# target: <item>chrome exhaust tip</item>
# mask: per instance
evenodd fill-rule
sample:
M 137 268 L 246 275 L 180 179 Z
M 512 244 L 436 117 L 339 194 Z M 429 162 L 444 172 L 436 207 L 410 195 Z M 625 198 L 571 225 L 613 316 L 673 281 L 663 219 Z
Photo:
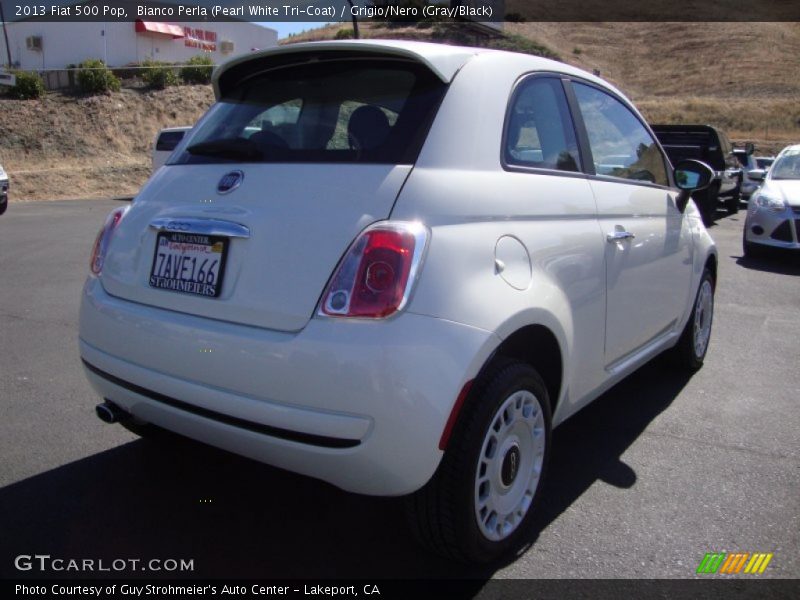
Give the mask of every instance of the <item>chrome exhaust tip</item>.
M 95 407 L 95 411 L 98 418 L 105 423 L 110 424 L 116 423 L 122 420 L 128 416 L 126 412 L 110 401 L 107 400 Z

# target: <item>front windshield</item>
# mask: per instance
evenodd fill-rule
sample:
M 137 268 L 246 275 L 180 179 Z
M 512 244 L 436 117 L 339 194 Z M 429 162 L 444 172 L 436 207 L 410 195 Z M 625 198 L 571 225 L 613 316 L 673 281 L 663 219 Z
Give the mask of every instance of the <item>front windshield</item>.
M 771 179 L 800 179 L 800 148 L 793 148 L 780 156 L 775 162 L 770 169 L 770 175 Z

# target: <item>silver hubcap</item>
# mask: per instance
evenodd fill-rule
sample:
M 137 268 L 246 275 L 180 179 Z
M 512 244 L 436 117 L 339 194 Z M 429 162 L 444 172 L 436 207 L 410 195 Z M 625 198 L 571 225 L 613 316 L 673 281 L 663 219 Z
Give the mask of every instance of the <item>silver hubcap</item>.
M 713 314 L 713 293 L 711 284 L 708 280 L 704 280 L 699 290 L 695 308 L 694 323 L 694 347 L 695 355 L 699 358 L 704 356 L 709 341 Z
M 539 482 L 544 458 L 546 433 L 543 413 L 537 398 L 529 390 L 520 390 L 508 397 L 495 414 L 484 439 L 478 461 L 475 479 L 474 502 L 476 519 L 482 534 L 491 541 L 499 541 L 509 536 L 518 526 L 528 512 Z

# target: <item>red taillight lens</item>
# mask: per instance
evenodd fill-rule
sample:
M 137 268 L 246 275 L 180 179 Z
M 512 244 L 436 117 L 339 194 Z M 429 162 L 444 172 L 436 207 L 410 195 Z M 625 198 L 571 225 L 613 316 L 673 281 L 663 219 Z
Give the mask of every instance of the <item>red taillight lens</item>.
M 126 213 L 129 207 L 125 207 L 116 209 L 110 213 L 96 238 L 91 255 L 90 266 L 91 272 L 95 275 L 101 275 L 106 253 L 113 233 Z
M 419 223 L 379 223 L 365 230 L 355 241 L 337 269 L 323 297 L 319 312 L 323 315 L 341 317 L 384 318 L 402 309 L 407 302 L 419 269 L 421 260 L 427 243 L 428 231 Z

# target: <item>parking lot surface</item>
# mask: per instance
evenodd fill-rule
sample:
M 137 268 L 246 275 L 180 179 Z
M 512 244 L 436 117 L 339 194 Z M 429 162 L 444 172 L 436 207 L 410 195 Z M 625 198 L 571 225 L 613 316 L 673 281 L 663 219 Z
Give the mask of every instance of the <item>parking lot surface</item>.
M 120 203 L 112 201 L 14 203 L 0 220 L 0 453 L 0 577 L 43 577 L 41 573 L 16 571 L 13 558 L 21 554 L 45 554 L 66 558 L 166 558 L 194 560 L 194 572 L 171 575 L 195 577 L 323 578 L 327 577 L 624 578 L 692 578 L 706 552 L 766 552 L 775 555 L 761 577 L 799 577 L 800 569 L 800 260 L 782 255 L 752 262 L 741 258 L 741 230 L 745 214 L 720 218 L 710 231 L 721 250 L 715 319 L 706 366 L 692 377 L 677 374 L 659 359 L 649 364 L 556 430 L 549 476 L 530 549 L 514 562 L 471 570 L 427 554 L 412 539 L 398 499 L 362 497 L 192 442 L 139 440 L 120 427 L 104 425 L 93 415 L 97 398 L 82 375 L 77 346 L 77 312 L 93 239 L 106 214 Z M 122 572 L 116 575 L 153 577 L 153 573 Z

